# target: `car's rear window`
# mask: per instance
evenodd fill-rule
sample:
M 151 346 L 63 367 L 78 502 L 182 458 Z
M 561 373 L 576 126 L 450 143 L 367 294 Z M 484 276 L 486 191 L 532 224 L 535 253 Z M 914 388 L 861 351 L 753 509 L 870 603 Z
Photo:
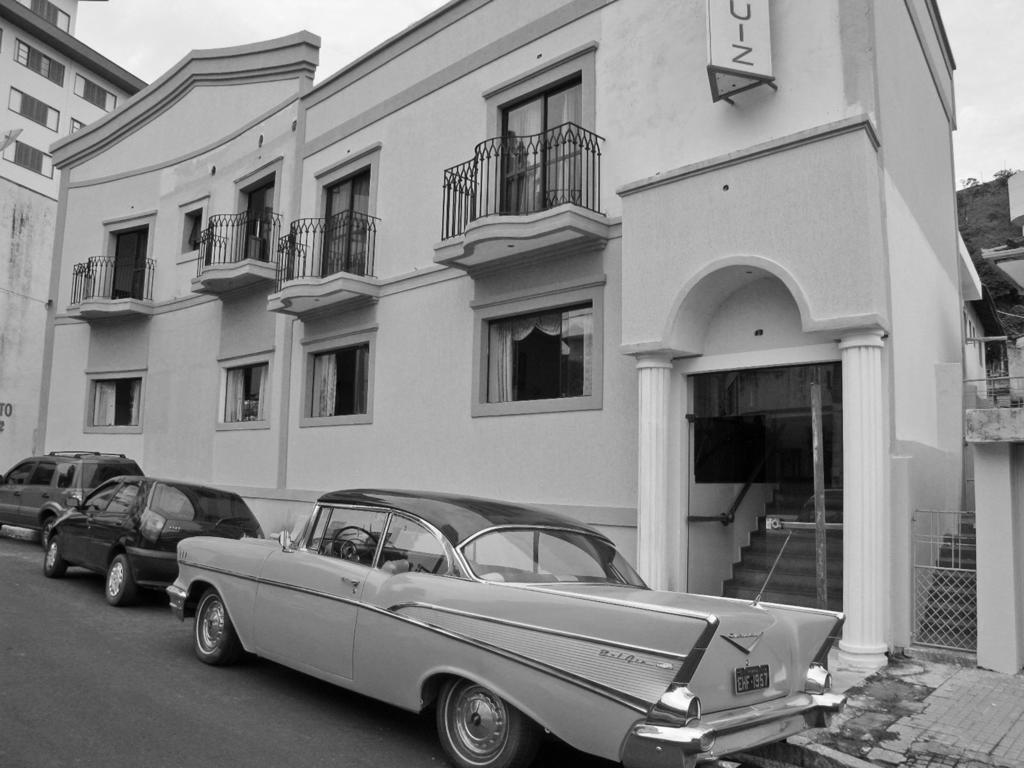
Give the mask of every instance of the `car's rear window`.
M 112 463 L 85 463 L 82 468 L 82 487 L 88 489 L 97 487 L 111 478 L 123 475 L 143 475 L 142 471 L 135 462 L 125 461 Z
M 242 498 L 236 494 L 209 488 L 188 486 L 175 486 L 162 483 L 157 483 L 150 501 L 150 508 L 167 518 L 174 520 L 232 524 L 247 531 L 259 527 L 256 519 Z

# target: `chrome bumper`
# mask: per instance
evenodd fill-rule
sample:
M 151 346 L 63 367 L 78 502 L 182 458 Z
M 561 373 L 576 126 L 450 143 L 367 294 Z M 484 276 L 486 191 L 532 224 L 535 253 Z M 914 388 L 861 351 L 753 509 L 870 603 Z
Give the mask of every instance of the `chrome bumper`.
M 839 694 L 825 693 L 795 695 L 782 702 L 773 702 L 771 707 L 752 707 L 704 716 L 697 724 L 685 727 L 664 726 L 640 721 L 631 728 L 621 748 L 621 761 L 625 768 L 692 768 L 702 763 L 712 762 L 725 756 L 784 739 L 808 729 L 827 725 L 829 716 L 845 707 L 846 697 Z
M 185 603 L 188 593 L 173 584 L 165 588 L 169 599 L 170 609 L 179 620 L 184 621 L 185 617 Z

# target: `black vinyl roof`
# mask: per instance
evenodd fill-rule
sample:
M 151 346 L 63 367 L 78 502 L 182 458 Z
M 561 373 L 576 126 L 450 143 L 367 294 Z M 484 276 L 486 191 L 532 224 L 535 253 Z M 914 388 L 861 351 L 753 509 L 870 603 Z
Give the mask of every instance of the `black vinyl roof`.
M 458 544 L 473 535 L 489 528 L 508 525 L 553 526 L 573 529 L 590 534 L 597 534 L 594 530 L 570 517 L 531 506 L 488 499 L 432 492 L 372 489 L 335 490 L 320 497 L 317 503 L 372 506 L 408 511 L 436 527 L 453 544 Z

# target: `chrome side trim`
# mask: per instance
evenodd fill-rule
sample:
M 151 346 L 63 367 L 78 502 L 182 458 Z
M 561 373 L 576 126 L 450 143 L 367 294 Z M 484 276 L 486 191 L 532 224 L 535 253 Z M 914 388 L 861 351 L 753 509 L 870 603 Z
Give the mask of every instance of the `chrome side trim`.
M 489 622 L 505 626 L 534 631 L 539 633 L 619 648 L 623 650 L 675 659 L 684 663 L 688 658 L 687 654 L 677 653 L 642 646 L 619 642 L 589 635 L 563 630 L 558 630 L 527 623 L 493 617 L 473 612 L 440 606 L 436 604 L 419 601 L 409 601 L 391 606 L 386 610 L 395 612 L 407 608 L 423 608 L 440 612 Z
M 572 592 L 572 598 L 607 604 L 619 605 L 650 612 L 678 616 L 706 621 L 719 621 L 714 614 L 682 608 L 652 605 L 629 600 L 625 600 L 585 594 L 585 592 Z M 532 584 L 516 583 L 486 582 L 496 586 L 542 592 L 550 595 L 552 584 L 544 586 Z M 573 582 L 561 582 L 556 585 L 561 588 L 571 588 Z M 620 585 L 629 589 L 630 585 Z

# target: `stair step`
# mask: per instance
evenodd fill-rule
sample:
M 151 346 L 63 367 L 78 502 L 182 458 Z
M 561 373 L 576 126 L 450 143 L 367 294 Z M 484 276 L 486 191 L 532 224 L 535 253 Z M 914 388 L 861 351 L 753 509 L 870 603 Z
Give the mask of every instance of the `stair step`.
M 816 556 L 815 552 L 805 553 L 790 553 L 787 548 L 786 554 L 780 559 L 776 568 L 776 573 L 800 573 L 814 575 L 816 564 Z M 742 568 L 751 570 L 762 571 L 766 574 L 773 566 L 777 553 L 771 552 L 743 551 L 741 563 L 734 565 L 734 569 Z M 827 570 L 830 576 L 835 575 L 842 576 L 842 558 L 837 556 L 828 556 L 827 561 Z

